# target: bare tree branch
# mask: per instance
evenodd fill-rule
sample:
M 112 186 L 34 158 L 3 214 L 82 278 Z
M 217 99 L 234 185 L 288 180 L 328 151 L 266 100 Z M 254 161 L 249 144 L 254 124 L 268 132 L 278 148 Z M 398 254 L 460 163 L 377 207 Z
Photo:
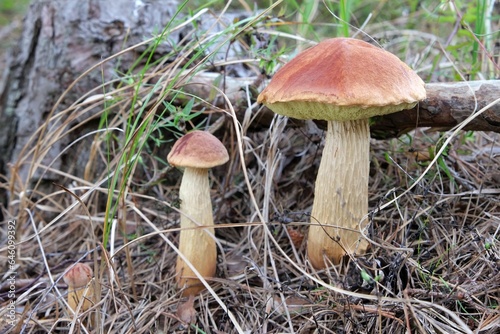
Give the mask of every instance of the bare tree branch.
M 374 118 L 371 127 L 372 137 L 380 139 L 396 137 L 418 127 L 429 127 L 444 131 L 450 129 L 463 121 L 471 115 L 500 97 L 500 80 L 478 81 L 447 83 L 432 83 L 426 85 L 427 98 L 412 109 Z M 225 77 L 225 85 L 220 87 L 226 94 L 237 110 L 238 117 L 242 119 L 248 105 L 247 100 L 255 102 L 257 91 L 262 82 L 261 78 L 256 77 L 248 78 L 237 78 Z M 478 131 L 491 131 L 500 133 L 500 103 L 495 105 L 471 121 L 464 129 Z M 190 85 L 189 91 L 200 96 L 210 96 L 208 86 L 212 84 L 219 75 L 214 73 L 202 73 L 194 77 L 192 81 L 203 85 Z M 259 110 L 260 116 L 257 118 L 260 126 L 264 127 L 268 126 L 273 116 L 273 112 L 266 107 L 254 108 Z M 317 125 L 321 128 L 326 128 L 326 122 L 316 121 Z M 304 121 L 296 120 L 292 123 L 298 126 L 304 125 Z M 221 100 L 212 101 L 220 107 L 224 107 Z
M 479 81 L 448 83 L 434 83 L 426 85 L 427 98 L 414 108 L 374 119 L 371 129 L 374 138 L 385 138 L 397 136 L 418 127 L 429 127 L 447 130 L 457 125 L 474 113 L 500 97 L 500 79 L 490 81 Z M 467 130 L 500 132 L 500 102 L 473 119 L 464 129 Z

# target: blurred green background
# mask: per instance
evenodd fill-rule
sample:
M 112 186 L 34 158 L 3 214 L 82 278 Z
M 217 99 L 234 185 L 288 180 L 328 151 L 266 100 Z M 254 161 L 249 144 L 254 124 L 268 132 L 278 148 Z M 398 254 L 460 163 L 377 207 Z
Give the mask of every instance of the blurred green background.
M 13 20 L 20 18 L 28 7 L 31 0 L 0 0 L 0 26 L 3 27 L 8 25 L 13 22 Z

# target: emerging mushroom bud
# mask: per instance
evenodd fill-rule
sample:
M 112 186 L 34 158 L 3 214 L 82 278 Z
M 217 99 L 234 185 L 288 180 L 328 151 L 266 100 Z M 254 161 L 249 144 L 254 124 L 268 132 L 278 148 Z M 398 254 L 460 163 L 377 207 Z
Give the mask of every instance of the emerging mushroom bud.
M 68 286 L 68 301 L 69 305 L 73 311 L 77 311 L 79 303 L 83 303 L 80 309 L 82 312 L 88 310 L 95 302 L 95 296 L 93 284 L 88 284 L 91 282 L 93 275 L 93 270 L 86 264 L 82 263 L 78 263 L 72 267 L 64 276 L 63 279 Z

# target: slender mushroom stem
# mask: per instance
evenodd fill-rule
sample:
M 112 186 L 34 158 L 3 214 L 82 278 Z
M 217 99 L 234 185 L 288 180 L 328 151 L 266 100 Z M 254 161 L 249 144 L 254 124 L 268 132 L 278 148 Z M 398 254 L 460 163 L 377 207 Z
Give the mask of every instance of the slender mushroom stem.
M 345 253 L 363 253 L 366 249 L 368 244 L 361 236 L 359 232 L 359 224 L 362 218 L 368 211 L 368 192 L 370 136 L 368 119 L 351 121 L 328 121 L 328 129 L 326 133 L 325 145 L 316 180 L 314 200 L 311 215 L 311 224 L 308 237 L 308 255 L 312 264 L 316 268 L 323 268 L 329 263 L 324 260 L 329 259 L 338 264 Z
M 214 225 L 207 168 L 191 168 L 185 168 L 179 192 L 181 203 L 180 207 L 181 213 L 180 225 L 182 229 L 180 233 L 179 249 L 193 265 L 203 277 L 213 277 L 215 273 L 217 252 L 214 237 Z M 178 257 L 176 269 L 177 273 L 177 279 L 179 287 L 186 287 L 182 294 L 187 296 L 196 294 L 204 289 L 203 285 L 192 271 L 180 257 Z

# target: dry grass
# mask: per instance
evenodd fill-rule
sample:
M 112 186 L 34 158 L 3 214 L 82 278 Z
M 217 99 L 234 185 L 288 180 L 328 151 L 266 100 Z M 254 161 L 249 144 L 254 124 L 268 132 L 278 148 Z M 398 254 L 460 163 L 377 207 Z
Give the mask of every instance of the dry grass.
M 175 135 L 164 127 L 176 117 L 167 113 L 155 118 L 164 111 L 161 102 L 172 98 L 175 92 L 186 88 L 184 78 L 190 78 L 191 72 L 179 72 L 187 58 L 179 57 L 150 66 L 142 82 L 128 85 L 107 82 L 63 111 L 49 115 L 46 126 L 32 136 L 33 148 L 13 164 L 13 176 L 2 183 L 12 196 L 3 215 L 17 222 L 17 329 L 29 333 L 67 332 L 154 333 L 192 332 L 217 333 L 497 333 L 500 321 L 499 226 L 500 136 L 489 133 L 438 133 L 424 128 L 398 139 L 372 142 L 369 229 L 366 236 L 373 242 L 368 255 L 345 259 L 343 264 L 320 271 L 313 270 L 305 255 L 305 243 L 316 172 L 322 152 L 322 131 L 314 127 L 295 127 L 292 120 L 276 116 L 266 128 L 253 117 L 259 108 L 252 99 L 231 102 L 228 96 L 222 110 L 213 95 L 210 101 L 196 100 L 193 109 L 205 112 L 185 125 L 185 131 L 208 117 L 208 130 L 214 132 L 225 144 L 231 153 L 230 163 L 212 171 L 213 199 L 219 255 L 217 277 L 206 282 L 211 289 L 190 301 L 181 298 L 174 279 L 179 217 L 177 191 L 181 174 L 164 162 Z M 61 278 L 68 266 L 82 260 L 94 266 L 95 285 L 100 292 L 98 303 L 88 312 L 76 316 L 69 311 L 65 302 L 67 290 Z M 50 147 L 62 139 L 72 144 L 65 148 L 79 153 L 77 161 L 65 161 L 60 171 L 44 160 Z M 32 186 L 15 178 L 17 168 L 29 165 L 33 174 L 53 174 L 64 186 L 40 183 Z M 146 128 L 126 144 L 126 128 L 136 120 Z M 427 153 L 444 139 L 451 138 L 446 154 L 434 158 Z M 198 45 L 191 41 L 179 54 L 190 55 Z M 108 112 L 107 128 L 96 126 L 103 113 Z M 210 67 L 204 62 L 191 68 L 192 73 Z M 1 285 L 1 298 L 6 301 L 8 286 Z M 111 227 L 104 224 L 106 215 L 113 217 Z M 100 94 L 104 89 L 112 99 L 106 101 Z M 430 60 L 423 60 L 420 67 L 429 69 Z M 109 233 L 109 245 L 103 245 L 103 236 Z M 165 142 L 158 146 L 151 138 L 160 138 Z M 132 143 L 144 145 L 135 152 Z M 185 101 L 185 96 L 176 96 L 174 101 Z M 256 76 L 250 79 L 258 84 L 262 79 Z M 189 326 L 179 319 L 194 320 Z M 363 279 L 362 270 L 372 277 Z M 2 246 L 7 238 L 2 230 Z M 118 177 L 113 189 L 113 175 Z

